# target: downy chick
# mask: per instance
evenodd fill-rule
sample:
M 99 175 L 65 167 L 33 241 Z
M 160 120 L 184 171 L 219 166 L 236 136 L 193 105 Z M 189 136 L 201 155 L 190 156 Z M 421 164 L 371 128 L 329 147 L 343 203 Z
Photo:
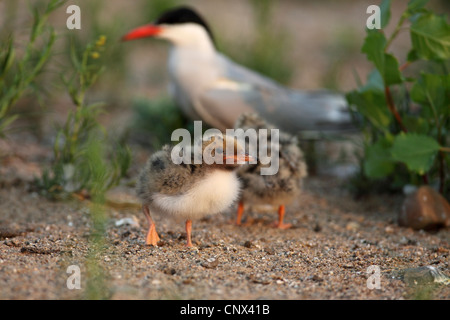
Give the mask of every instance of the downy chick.
M 265 166 L 258 160 L 257 164 L 248 164 L 239 168 L 238 175 L 242 183 L 242 191 L 237 214 L 236 224 L 240 226 L 244 207 L 244 202 L 248 202 L 260 204 L 268 204 L 278 206 L 278 221 L 274 223 L 275 227 L 283 229 L 291 227 L 291 224 L 284 224 L 285 206 L 293 201 L 298 195 L 301 189 L 302 178 L 307 177 L 307 168 L 303 154 L 295 137 L 283 132 L 279 131 L 279 141 L 278 145 L 279 155 L 279 165 L 278 172 L 273 175 L 261 175 L 261 169 Z M 271 133 L 270 129 L 275 129 L 275 127 L 267 123 L 254 113 L 244 113 L 238 119 L 235 125 L 235 129 L 240 128 L 245 131 L 251 128 L 257 131 L 260 129 L 268 129 L 268 140 L 267 145 L 270 149 L 271 143 Z
M 151 156 L 139 177 L 137 187 L 137 193 L 143 203 L 143 211 L 147 219 L 149 226 L 145 244 L 156 245 L 160 239 L 156 231 L 155 224 L 150 213 L 154 211 L 164 215 L 171 215 L 186 219 L 187 246 L 192 247 L 191 234 L 192 220 L 201 218 L 207 215 L 217 214 L 228 208 L 237 200 L 240 189 L 240 183 L 235 170 L 242 164 L 250 160 L 249 156 L 244 154 L 244 150 L 234 137 L 216 134 L 198 141 L 203 158 L 200 164 L 194 164 L 194 157 L 199 156 L 194 152 L 188 152 L 191 161 L 184 161 L 179 164 L 172 162 L 172 153 L 176 154 L 179 150 L 175 152 L 174 147 L 166 146 L 160 151 Z M 233 146 L 233 154 L 227 154 L 227 143 Z M 224 161 L 207 162 L 205 156 Z

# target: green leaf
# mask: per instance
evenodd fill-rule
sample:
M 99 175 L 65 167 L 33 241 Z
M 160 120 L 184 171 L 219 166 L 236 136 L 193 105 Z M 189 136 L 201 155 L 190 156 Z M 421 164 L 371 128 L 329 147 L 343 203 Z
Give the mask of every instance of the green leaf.
M 346 97 L 350 105 L 354 105 L 359 113 L 360 113 L 382 132 L 387 132 L 387 128 L 391 120 L 391 116 L 388 110 L 384 93 L 384 83 L 382 78 L 377 69 L 374 69 L 368 76 L 366 84 L 354 91 L 348 93 Z
M 393 55 L 385 53 L 384 57 L 385 61 L 384 68 L 384 73 L 382 73 L 385 83 L 387 86 L 395 84 L 403 83 L 403 79 L 401 74 L 399 70 L 399 66 L 398 61 Z
M 366 54 L 368 60 L 372 61 L 382 77 L 384 81 L 385 85 L 391 85 L 395 84 L 402 83 L 403 79 L 399 69 L 398 60 L 392 55 L 384 52 L 386 45 L 386 39 L 383 33 L 378 32 L 374 31 L 369 31 L 366 37 L 362 48 L 362 52 Z
M 428 0 L 411 0 L 408 4 L 408 12 L 412 14 L 421 9 L 428 3 Z
M 390 10 L 391 4 L 391 0 L 383 0 L 380 6 L 381 25 L 381 28 L 385 28 L 388 24 L 390 20 L 391 14 Z
M 395 162 L 391 155 L 390 149 L 392 145 L 392 142 L 385 138 L 382 138 L 372 145 L 366 147 L 365 154 L 364 165 L 364 172 L 366 176 L 373 179 L 386 177 L 393 172 L 395 166 Z
M 372 61 L 377 69 L 383 74 L 382 70 L 384 70 L 384 52 L 386 44 L 386 39 L 383 33 L 376 31 L 368 31 L 368 32 L 363 45 L 361 51 L 366 54 L 368 60 Z
M 407 57 L 407 61 L 412 62 L 417 61 L 419 58 L 416 51 L 413 49 L 411 49 L 408 54 Z
M 368 90 L 364 91 L 353 91 L 347 94 L 347 99 L 350 105 L 355 105 L 358 111 L 366 118 L 376 127 L 383 132 L 387 131 L 388 126 L 391 120 L 391 117 L 387 107 L 385 98 L 384 93 L 377 90 Z
M 384 83 L 383 79 L 381 75 L 377 69 L 374 69 L 368 76 L 367 83 L 359 90 L 361 91 L 372 90 L 382 92 L 384 92 Z
M 430 12 L 424 14 L 420 14 L 412 18 L 410 30 L 410 34 L 413 47 L 419 57 L 426 60 L 443 60 L 450 59 L 450 27 L 444 16 L 438 16 Z
M 5 47 L 0 54 L 0 81 L 2 81 L 12 66 L 15 57 L 15 53 L 13 45 L 13 38 L 11 37 L 6 45 L 6 49 Z
M 427 122 L 428 118 L 423 117 L 419 117 L 416 115 L 410 115 L 406 114 L 402 116 L 402 118 L 403 122 L 406 128 L 407 128 L 412 132 L 423 134 L 425 134 L 429 133 L 430 129 L 430 125 L 428 121 Z
M 440 147 L 439 143 L 434 139 L 425 135 L 410 133 L 405 134 L 401 134 L 395 137 L 392 149 L 392 157 L 397 161 L 405 163 L 409 170 L 422 175 L 430 169 L 433 163 L 437 153 L 439 151 Z
M 439 75 L 422 73 L 421 75 L 414 84 L 411 90 L 411 96 L 412 100 L 418 103 L 431 108 L 438 114 L 450 114 L 450 75 Z

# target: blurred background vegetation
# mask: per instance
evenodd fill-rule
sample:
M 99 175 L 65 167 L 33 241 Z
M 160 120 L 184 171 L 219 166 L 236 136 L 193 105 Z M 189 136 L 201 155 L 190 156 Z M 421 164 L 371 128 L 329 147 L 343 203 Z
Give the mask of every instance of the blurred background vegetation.
M 66 163 L 77 163 L 74 156 L 77 152 L 82 154 L 90 135 L 104 135 L 106 149 L 103 154 L 113 160 L 110 164 L 120 177 L 131 177 L 137 172 L 126 168 L 133 164 L 133 153 L 126 146 L 138 145 L 150 151 L 169 141 L 171 132 L 178 127 L 189 127 L 189 122 L 174 104 L 167 94 L 168 79 L 166 69 L 168 43 L 150 39 L 123 44 L 119 38 L 132 28 L 152 21 L 162 12 L 176 5 L 187 4 L 196 8 L 208 21 L 215 35 L 218 49 L 239 62 L 293 88 L 310 89 L 327 88 L 345 93 L 358 87 L 371 71 L 372 65 L 361 52 L 367 16 L 366 9 L 374 1 L 356 0 L 331 1 L 281 0 L 216 1 L 196 0 L 145 0 L 129 2 L 114 0 L 87 1 L 21 0 L 1 0 L 0 5 L 0 64 L 5 72 L 0 75 L 1 95 L 0 102 L 6 106 L 1 112 L 0 133 L 7 136 L 29 134 L 39 143 L 49 146 L 54 150 L 47 179 L 40 182 L 44 189 L 56 190 L 51 179 L 58 175 L 67 177 L 73 170 Z M 90 58 L 89 63 L 101 70 L 94 81 L 85 88 L 82 101 L 77 102 L 67 78 L 71 74 L 80 77 L 84 71 L 77 69 L 73 57 L 81 57 L 90 44 L 101 38 L 105 39 L 98 59 Z M 363 142 L 357 137 L 340 137 L 343 147 L 330 154 L 329 147 L 318 145 L 315 151 L 322 161 L 362 161 Z M 81 8 L 81 30 L 67 30 L 66 25 L 66 8 L 73 3 Z M 408 32 L 401 32 L 390 48 L 397 56 L 406 58 L 410 45 Z M 75 130 L 78 124 L 69 118 L 77 114 L 81 118 L 90 116 L 92 134 L 77 135 Z M 61 151 L 71 139 L 83 140 L 76 146 L 77 150 L 61 165 Z M 385 181 L 370 181 L 358 175 L 353 186 L 360 190 L 371 190 L 378 183 L 384 185 Z M 450 13 L 450 4 L 444 0 L 430 0 L 429 7 L 440 13 Z M 397 0 L 392 3 L 392 17 L 399 17 L 409 0 Z M 69 190 L 81 191 L 90 185 L 78 182 L 76 189 L 71 182 Z M 114 155 L 115 146 L 121 146 L 124 151 Z M 421 65 L 413 65 L 410 70 L 420 70 Z M 394 26 L 388 25 L 386 31 L 391 33 Z M 75 112 L 84 109 L 96 112 Z

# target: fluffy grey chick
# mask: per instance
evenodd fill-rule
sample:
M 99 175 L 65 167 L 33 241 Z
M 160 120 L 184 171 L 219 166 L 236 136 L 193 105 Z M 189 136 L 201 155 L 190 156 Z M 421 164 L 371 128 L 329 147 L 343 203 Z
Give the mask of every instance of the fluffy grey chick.
M 224 135 L 212 135 L 198 142 L 204 160 L 199 164 L 194 164 L 194 152 L 190 152 L 191 164 L 186 164 L 187 160 L 176 165 L 172 159 L 172 151 L 174 147 L 166 146 L 160 151 L 150 157 L 139 177 L 137 185 L 137 193 L 143 204 L 143 211 L 147 219 L 149 226 L 145 244 L 154 245 L 160 240 L 150 213 L 154 211 L 164 215 L 172 215 L 186 219 L 187 246 L 192 247 L 191 235 L 192 219 L 197 219 L 212 214 L 216 214 L 228 208 L 238 197 L 240 189 L 240 184 L 235 171 L 239 165 L 250 159 L 243 151 L 244 151 L 235 138 Z M 209 165 L 205 159 L 205 155 L 222 159 L 224 163 L 213 162 Z M 233 154 L 227 154 L 226 144 L 233 145 Z M 230 158 L 234 161 L 225 161 Z
M 238 175 L 242 183 L 242 191 L 237 214 L 236 224 L 240 226 L 244 207 L 244 202 L 248 202 L 260 204 L 278 205 L 278 221 L 274 223 L 275 227 L 283 229 L 291 227 L 291 224 L 287 224 L 283 222 L 285 213 L 285 206 L 293 201 L 298 195 L 301 189 L 302 178 L 307 177 L 307 168 L 303 153 L 298 146 L 297 138 L 286 133 L 279 131 L 279 141 L 278 145 L 279 155 L 279 168 L 277 173 L 273 175 L 261 175 L 261 170 L 265 165 L 258 160 L 257 164 L 248 164 L 239 168 Z M 261 129 L 268 129 L 268 138 L 267 147 L 271 148 L 271 133 L 270 129 L 276 129 L 275 127 L 267 123 L 255 113 L 244 113 L 238 119 L 235 124 L 235 129 L 241 128 L 245 131 L 252 128 L 258 132 Z

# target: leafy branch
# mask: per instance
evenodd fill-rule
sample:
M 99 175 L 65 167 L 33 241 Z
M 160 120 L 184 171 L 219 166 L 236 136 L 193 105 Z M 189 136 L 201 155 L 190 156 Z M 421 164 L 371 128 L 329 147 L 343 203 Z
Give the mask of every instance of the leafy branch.
M 73 71 L 71 74 L 64 73 L 61 77 L 75 107 L 69 111 L 65 122 L 57 133 L 53 149 L 54 153 L 54 162 L 50 172 L 46 171 L 38 185 L 51 197 L 64 197 L 68 195 L 85 191 L 91 196 L 102 194 L 107 190 L 118 183 L 125 174 L 131 162 L 129 149 L 119 144 L 107 149 L 106 136 L 105 130 L 98 121 L 98 117 L 103 111 L 103 103 L 86 103 L 86 92 L 93 86 L 104 69 L 99 62 L 106 40 L 105 36 L 100 36 L 95 42 L 89 43 L 82 52 L 78 53 L 74 45 L 72 45 L 70 54 Z M 85 159 L 96 159 L 95 165 Z M 99 147 L 92 149 L 92 144 Z
M 33 14 L 33 22 L 28 43 L 27 44 L 22 55 L 17 54 L 14 44 L 14 38 L 11 34 L 6 43 L 5 49 L 0 52 L 0 136 L 4 135 L 7 128 L 18 118 L 18 114 L 12 114 L 12 108 L 16 103 L 27 91 L 42 71 L 51 56 L 52 50 L 56 37 L 54 29 L 47 25 L 48 18 L 52 12 L 62 5 L 66 1 L 52 0 L 47 5 L 42 13 L 35 7 L 31 9 Z M 38 44 L 43 41 L 42 45 Z
M 362 50 L 376 68 L 369 76 L 366 84 L 347 94 L 347 99 L 365 119 L 366 142 L 364 164 L 364 172 L 369 178 L 377 179 L 397 174 L 395 168 L 399 162 L 405 164 L 413 180 L 414 173 L 422 176 L 425 184 L 429 182 L 428 176 L 438 177 L 441 194 L 445 192 L 448 153 L 450 149 L 447 145 L 449 136 L 450 108 L 450 76 L 446 70 L 445 65 L 450 59 L 450 27 L 445 16 L 438 15 L 426 8 L 427 0 L 411 0 L 397 23 L 393 32 L 387 39 L 383 30 L 368 30 Z M 389 52 L 389 48 L 402 30 L 409 30 L 412 47 L 406 58 L 406 62 L 400 65 L 397 58 Z M 442 73 L 432 72 L 423 72 L 413 77 L 405 77 L 402 72 L 412 64 L 420 60 L 434 65 L 439 64 L 444 67 Z M 391 0 L 383 0 L 380 6 L 382 15 L 381 24 L 383 29 L 389 23 Z M 404 96 L 394 96 L 397 91 L 405 92 Z M 412 102 L 420 108 L 411 108 Z M 404 27 L 408 20 L 410 26 Z

